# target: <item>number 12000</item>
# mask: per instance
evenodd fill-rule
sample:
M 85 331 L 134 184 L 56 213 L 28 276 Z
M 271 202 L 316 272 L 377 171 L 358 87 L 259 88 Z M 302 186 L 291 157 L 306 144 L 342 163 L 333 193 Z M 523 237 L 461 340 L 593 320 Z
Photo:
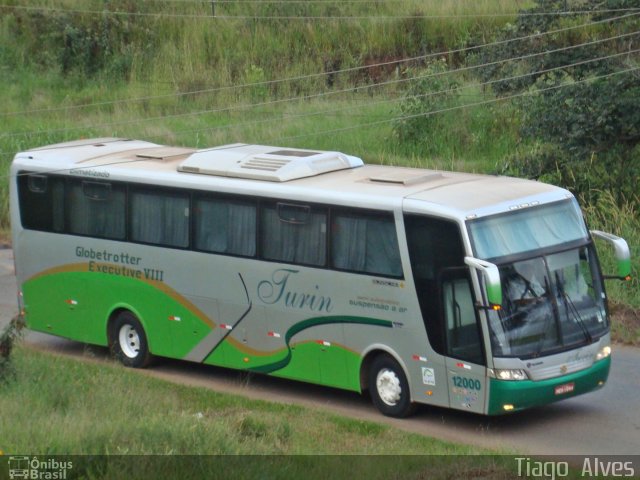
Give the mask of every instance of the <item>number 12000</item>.
M 455 387 L 460 387 L 469 389 L 474 390 L 481 390 L 481 382 L 476 379 L 470 379 L 457 376 L 453 376 L 453 383 Z

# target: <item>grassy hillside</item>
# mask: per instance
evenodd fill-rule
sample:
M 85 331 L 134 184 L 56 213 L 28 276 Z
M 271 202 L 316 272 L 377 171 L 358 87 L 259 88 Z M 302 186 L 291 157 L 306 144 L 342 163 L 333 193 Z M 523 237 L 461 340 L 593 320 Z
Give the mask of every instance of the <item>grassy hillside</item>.
M 411 152 L 393 143 L 390 120 L 398 109 L 398 102 L 408 83 L 407 69 L 428 63 L 432 54 L 464 47 L 470 39 L 491 39 L 496 29 L 515 17 L 503 14 L 528 4 L 521 0 L 429 1 L 248 3 L 218 2 L 215 18 L 206 2 L 113 1 L 106 3 L 88 0 L 47 2 L 15 0 L 0 8 L 0 159 L 4 173 L 12 155 L 21 149 L 74 138 L 115 135 L 202 147 L 235 141 L 277 143 L 302 147 L 339 149 L 357 154 L 372 162 L 423 163 Z M 482 165 L 503 152 L 486 151 L 489 142 L 474 141 L 481 152 L 447 152 L 448 148 L 459 149 L 459 141 L 438 140 L 442 147 L 431 162 L 437 165 L 442 154 L 445 166 L 458 167 L 459 158 L 470 158 L 469 169 L 479 156 Z M 4 181 L 0 207 L 0 227 L 7 227 L 6 190 Z M 461 63 L 464 53 L 446 55 L 452 65 Z M 384 123 L 358 128 L 353 127 L 380 121 Z M 484 95 L 476 89 L 470 96 Z

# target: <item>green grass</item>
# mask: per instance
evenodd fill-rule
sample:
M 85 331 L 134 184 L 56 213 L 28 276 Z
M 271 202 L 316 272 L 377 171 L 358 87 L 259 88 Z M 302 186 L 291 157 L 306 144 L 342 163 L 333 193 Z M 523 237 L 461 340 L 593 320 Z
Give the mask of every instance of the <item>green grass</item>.
M 632 202 L 626 202 L 622 207 L 618 206 L 612 194 L 608 192 L 602 192 L 596 204 L 585 207 L 585 212 L 590 229 L 606 231 L 622 237 L 626 240 L 631 253 L 632 265 L 632 279 L 626 282 L 618 281 L 608 281 L 607 286 L 608 293 L 616 302 L 625 304 L 636 309 L 640 309 L 640 253 L 640 213 Z M 617 271 L 615 258 L 613 250 L 604 242 L 597 242 L 604 274 L 616 275 Z
M 69 459 L 75 463 L 73 474 L 92 478 L 142 478 L 165 477 L 167 469 L 180 469 L 182 478 L 200 478 L 206 470 L 208 478 L 227 478 L 232 470 L 234 478 L 325 478 L 329 470 L 334 478 L 347 478 L 355 474 L 360 478 L 449 478 L 452 473 L 463 479 L 473 473 L 491 478 L 512 478 L 517 464 L 512 456 L 499 456 L 501 452 L 445 442 L 372 422 L 356 420 L 304 407 L 258 401 L 204 389 L 168 383 L 108 362 L 71 359 L 18 345 L 12 357 L 12 376 L 0 383 L 0 409 L 3 418 L 0 451 L 7 455 L 36 455 L 42 459 L 55 455 L 83 455 Z M 154 455 L 129 459 L 128 455 Z
M 331 478 L 412 479 L 490 478 L 508 480 L 517 476 L 517 453 L 506 450 L 493 450 L 451 443 L 404 431 L 375 422 L 357 420 L 301 406 L 273 403 L 167 382 L 108 361 L 69 358 L 18 344 L 12 353 L 9 375 L 0 380 L 0 409 L 3 421 L 0 442 L 0 456 L 25 455 L 44 460 L 71 461 L 73 478 L 113 479 L 126 478 L 166 478 L 169 472 L 180 472 L 180 478 L 256 478 L 287 479 L 294 478 L 325 479 L 330 471 Z M 569 478 L 579 478 L 578 472 L 572 469 Z
M 612 313 L 612 338 L 617 342 L 640 347 L 640 213 L 632 202 L 625 202 L 622 207 L 618 206 L 612 194 L 608 192 L 602 192 L 596 204 L 587 206 L 584 211 L 590 228 L 609 232 L 622 237 L 626 240 L 630 249 L 632 262 L 632 277 L 630 281 L 609 280 L 606 284 L 607 292 Z M 597 245 L 604 274 L 616 275 L 617 271 L 614 253 L 610 247 L 604 242 L 598 241 Z
M 29 452 L 47 454 L 245 454 L 452 454 L 487 453 L 481 450 L 403 432 L 384 425 L 350 419 L 302 407 L 257 401 L 204 389 L 171 384 L 110 363 L 75 360 L 18 346 L 13 356 L 14 379 L 1 385 L 0 408 L 3 418 L 3 428 L 0 447 L 4 452 Z

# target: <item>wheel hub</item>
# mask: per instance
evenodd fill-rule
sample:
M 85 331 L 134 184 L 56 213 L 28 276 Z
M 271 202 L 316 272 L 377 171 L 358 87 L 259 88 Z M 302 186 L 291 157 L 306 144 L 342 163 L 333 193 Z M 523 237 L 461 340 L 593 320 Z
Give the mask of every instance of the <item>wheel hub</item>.
M 126 356 L 130 358 L 134 358 L 138 356 L 140 349 L 140 337 L 137 331 L 133 326 L 126 324 L 121 327 L 119 333 L 119 344 L 122 351 Z
M 378 374 L 376 378 L 376 386 L 380 399 L 386 404 L 390 406 L 394 406 L 400 401 L 402 390 L 398 376 L 391 369 L 383 369 Z

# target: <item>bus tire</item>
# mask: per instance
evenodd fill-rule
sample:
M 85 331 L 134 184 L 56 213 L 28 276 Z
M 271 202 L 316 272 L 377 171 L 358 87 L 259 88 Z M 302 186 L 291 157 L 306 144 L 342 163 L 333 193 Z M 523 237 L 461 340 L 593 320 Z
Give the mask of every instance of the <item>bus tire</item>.
M 374 405 L 383 415 L 392 417 L 401 418 L 411 415 L 415 410 L 415 405 L 411 401 L 410 391 L 407 379 L 402 368 L 396 360 L 387 355 L 380 355 L 374 359 L 370 367 L 369 372 L 368 386 L 372 401 Z
M 127 367 L 140 368 L 146 367 L 151 363 L 152 357 L 148 347 L 147 337 L 139 320 L 131 312 L 123 311 L 116 316 L 113 322 L 111 332 L 112 332 L 110 344 L 113 356 Z

